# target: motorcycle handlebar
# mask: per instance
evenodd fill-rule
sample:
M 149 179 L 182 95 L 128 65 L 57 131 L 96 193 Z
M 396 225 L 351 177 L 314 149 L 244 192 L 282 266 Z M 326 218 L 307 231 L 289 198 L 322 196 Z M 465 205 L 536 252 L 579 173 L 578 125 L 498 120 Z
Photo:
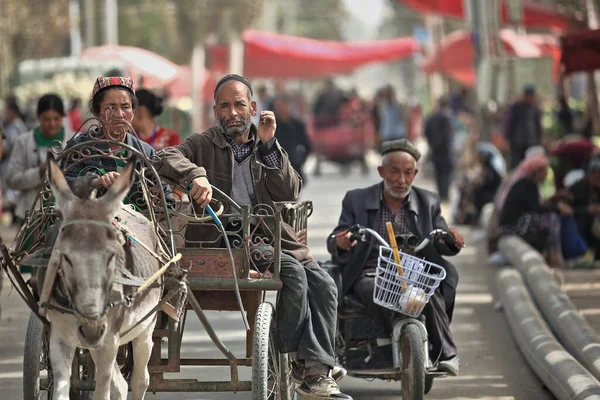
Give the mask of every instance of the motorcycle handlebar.
M 389 246 L 389 243 L 377 232 L 369 228 L 367 228 L 357 224 L 351 227 L 347 230 L 334 235 L 337 237 L 346 235 L 347 233 L 351 233 L 350 240 L 352 243 L 356 240 L 364 240 L 367 234 L 369 234 L 377 239 L 381 245 Z M 451 246 L 455 246 L 455 240 L 453 234 L 441 229 L 436 229 L 432 231 L 415 246 L 414 251 L 418 252 L 422 250 L 433 240 L 437 238 L 443 238 L 446 243 Z

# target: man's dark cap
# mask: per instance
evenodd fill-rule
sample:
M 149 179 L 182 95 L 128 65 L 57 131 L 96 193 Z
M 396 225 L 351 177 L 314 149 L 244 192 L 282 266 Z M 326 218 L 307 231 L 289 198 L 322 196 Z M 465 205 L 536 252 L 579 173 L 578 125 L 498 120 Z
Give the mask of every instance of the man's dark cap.
M 381 146 L 381 154 L 382 156 L 388 153 L 400 151 L 410 154 L 417 162 L 421 158 L 421 154 L 419 150 L 410 142 L 406 139 L 401 139 L 397 140 L 385 142 Z
M 535 85 L 531 84 L 525 84 L 523 88 L 523 93 L 525 94 L 532 95 L 536 93 L 536 89 Z
M 216 84 L 214 91 L 214 97 L 216 100 L 216 94 L 219 88 L 227 82 L 230 81 L 237 81 L 242 83 L 246 86 L 248 87 L 251 96 L 253 96 L 253 90 L 251 85 L 249 81 L 243 77 L 239 75 L 235 74 L 229 74 L 225 76 Z

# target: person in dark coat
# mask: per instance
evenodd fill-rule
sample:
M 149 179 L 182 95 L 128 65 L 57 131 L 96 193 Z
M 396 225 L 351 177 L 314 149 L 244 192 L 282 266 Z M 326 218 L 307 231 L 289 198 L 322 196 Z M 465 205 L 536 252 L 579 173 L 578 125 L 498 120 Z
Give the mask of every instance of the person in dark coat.
M 506 116 L 504 134 L 507 141 L 510 147 L 510 163 L 511 169 L 516 168 L 525 158 L 525 154 L 528 148 L 533 146 L 537 146 L 541 144 L 543 135 L 541 119 L 542 113 L 537 104 L 535 87 L 532 85 L 526 85 L 523 90 L 523 94 L 521 98 L 510 106 Z
M 281 95 L 274 99 L 274 113 L 278 123 L 276 135 L 281 146 L 288 154 L 291 165 L 297 171 L 304 182 L 306 182 L 306 176 L 303 170 L 303 167 L 311 151 L 311 144 L 307 133 L 305 124 L 300 120 L 290 115 L 290 98 L 286 95 Z
M 464 238 L 454 229 L 449 228 L 441 214 L 439 195 L 411 185 L 418 171 L 417 164 L 420 154 L 416 148 L 405 139 L 384 143 L 382 147 L 382 165 L 377 169 L 384 182 L 369 187 L 349 191 L 344 198 L 339 223 L 327 240 L 327 246 L 334 263 L 342 266 L 343 292 L 340 296 L 350 293 L 356 294 L 375 316 L 381 320 L 383 326 L 390 330 L 398 314 L 373 303 L 374 278 L 372 273 L 377 266 L 378 248 L 374 241 L 357 243 L 350 241 L 350 234 L 338 235 L 357 223 L 379 232 L 383 237 L 387 237 L 386 222 L 392 222 L 395 234 L 411 233 L 422 238 L 435 229 L 445 229 L 454 236 L 457 248 L 464 244 Z M 428 261 L 440 265 L 446 270 L 447 276 L 424 309 L 427 329 L 432 350 L 430 355 L 433 362 L 439 360 L 438 370 L 454 375 L 458 375 L 459 365 L 456 349 L 450 329 L 458 280 L 458 274 L 454 266 L 441 256 L 457 254 L 451 251 L 441 255 L 438 248 L 431 243 L 420 254 Z
M 449 191 L 452 180 L 453 171 L 455 166 L 453 158 L 454 128 L 454 118 L 447 99 L 443 97 L 438 100 L 438 109 L 431 115 L 427 119 L 425 125 L 425 134 L 430 150 L 430 156 L 434 167 L 435 177 L 437 185 L 438 193 L 442 201 L 449 201 Z
M 573 197 L 571 205 L 573 207 L 575 220 L 578 228 L 589 248 L 593 249 L 595 254 L 595 260 L 600 260 L 600 156 L 594 156 L 588 164 L 585 178 L 572 185 L 569 189 L 569 191 Z

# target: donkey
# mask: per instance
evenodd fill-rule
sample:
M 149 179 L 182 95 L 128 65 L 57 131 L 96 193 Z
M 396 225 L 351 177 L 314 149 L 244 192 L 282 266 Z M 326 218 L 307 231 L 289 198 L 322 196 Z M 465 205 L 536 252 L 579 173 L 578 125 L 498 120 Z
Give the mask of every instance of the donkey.
M 69 301 L 73 314 L 62 313 L 49 307 L 46 315 L 51 324 L 50 347 L 50 358 L 54 381 L 53 399 L 68 400 L 73 357 L 77 347 L 88 349 L 96 367 L 94 400 L 126 399 L 128 390 L 127 382 L 120 372 L 116 359 L 118 347 L 132 341 L 134 363 L 131 383 L 134 400 L 144 399 L 150 381 L 147 367 L 153 345 L 152 334 L 157 314 L 134 326 L 159 303 L 162 289 L 156 285 L 137 297 L 130 307 L 123 306 L 109 307 L 109 297 L 117 292 L 124 296 L 133 293 L 133 288 L 115 282 L 115 277 L 119 272 L 119 268 L 125 268 L 135 276 L 146 279 L 160 268 L 159 261 L 140 245 L 123 245 L 122 234 L 112 226 L 113 218 L 118 217 L 131 236 L 156 251 L 159 240 L 149 220 L 142 215 L 121 205 L 131 186 L 135 170 L 135 160 L 129 162 L 124 170 L 104 196 L 97 198 L 80 198 L 74 195 L 54 158 L 50 155 L 48 159 L 48 178 L 55 200 L 55 206 L 62 216 L 61 227 L 49 260 L 59 266 L 54 293 L 61 291 Z

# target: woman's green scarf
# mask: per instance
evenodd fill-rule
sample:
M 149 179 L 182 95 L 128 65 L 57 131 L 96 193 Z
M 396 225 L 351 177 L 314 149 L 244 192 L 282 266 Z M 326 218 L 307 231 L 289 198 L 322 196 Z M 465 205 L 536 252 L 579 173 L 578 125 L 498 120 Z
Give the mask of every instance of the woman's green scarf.
M 57 135 L 53 137 L 44 136 L 40 128 L 39 127 L 34 130 L 34 139 L 37 146 L 40 147 L 50 148 L 53 142 L 58 140 L 62 142 L 64 140 L 65 132 L 64 127 L 62 127 Z

